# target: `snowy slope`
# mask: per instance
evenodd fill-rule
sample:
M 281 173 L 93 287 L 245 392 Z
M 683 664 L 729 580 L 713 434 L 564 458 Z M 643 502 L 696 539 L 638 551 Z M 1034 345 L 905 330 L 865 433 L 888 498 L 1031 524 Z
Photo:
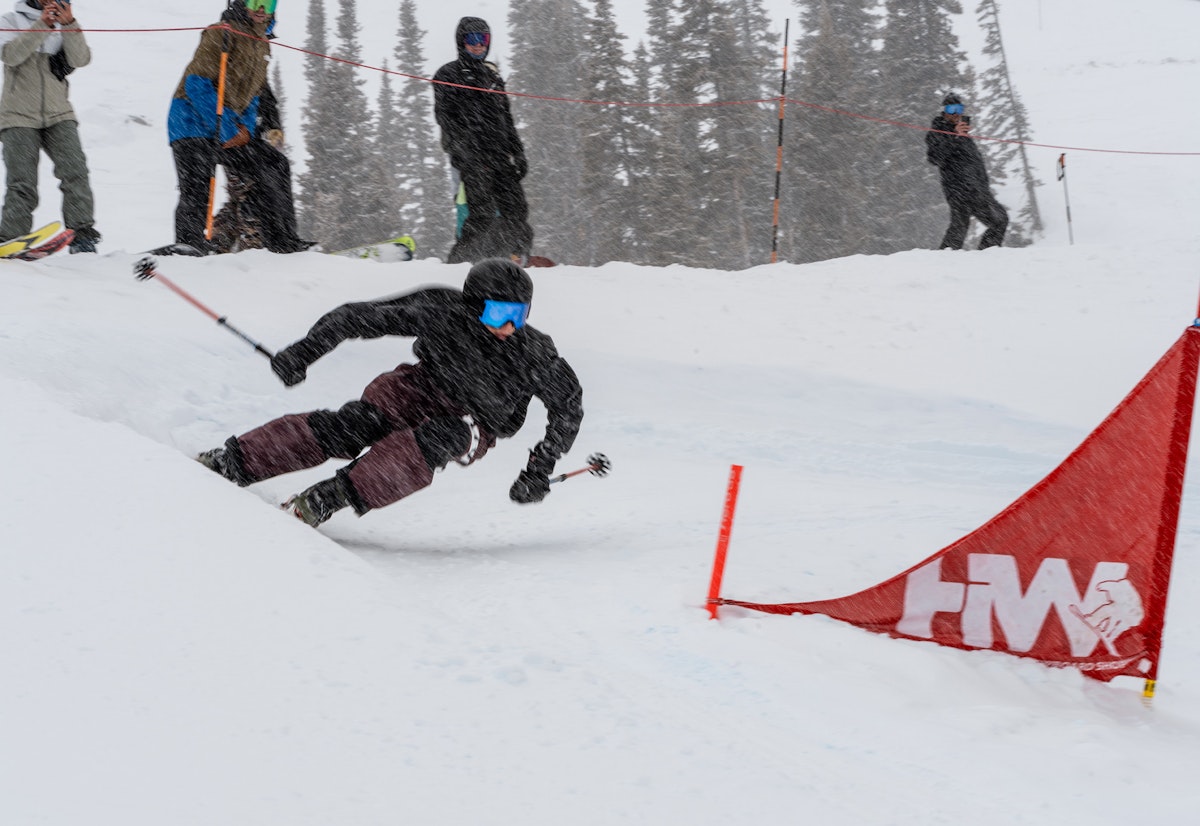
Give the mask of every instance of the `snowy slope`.
M 12 824 L 159 826 L 640 823 L 819 819 L 841 824 L 1187 823 L 1195 816 L 1200 756 L 1200 503 L 1193 473 L 1185 498 L 1158 699 L 1146 710 L 1134 684 L 1104 685 L 1003 655 L 885 639 L 827 620 L 730 612 L 717 624 L 701 609 L 729 464 L 746 466 L 725 593 L 761 600 L 836 597 L 894 574 L 980 524 L 1052 469 L 1111 409 L 1195 316 L 1200 246 L 1194 213 L 1200 158 L 1069 152 L 1076 243 L 1069 246 L 1052 172 L 1059 149 L 1038 149 L 1049 238 L 1034 248 L 961 254 L 924 251 L 731 273 L 624 265 L 537 270 L 533 324 L 549 332 L 583 378 L 587 419 L 565 471 L 602 449 L 615 463 L 609 479 L 573 478 L 537 507 L 516 508 L 505 495 L 543 423 L 540 414 L 475 468 L 446 470 L 426 492 L 359 520 L 345 513 L 313 532 L 273 506 L 335 466 L 237 490 L 187 458 L 278 414 L 340 404 L 409 353 L 405 340 L 349 343 L 317 364 L 299 388 L 283 389 L 260 356 L 160 285 L 132 279 L 133 252 L 169 238 L 174 191 L 161 117 L 194 34 L 93 36 L 97 65 L 72 77 L 98 193 L 105 254 L 5 264 L 0 275 L 0 429 L 5 433 L 0 498 L 0 820 Z M 1195 152 L 1200 117 L 1186 105 L 1200 78 L 1194 41 L 1200 2 L 1155 0 L 1135 16 L 1116 0 L 1062 1 L 1033 17 L 1024 3 L 1005 3 L 1006 31 L 1040 142 L 1100 148 Z M 459 284 L 467 269 L 430 260 L 398 265 L 254 252 L 206 260 L 162 260 L 162 272 L 273 349 L 294 340 L 330 306 L 430 283 Z M 113 10 L 105 26 L 192 25 L 193 5 L 177 1 Z M 1147 130 L 1146 112 L 1172 110 L 1169 134 Z M 57 199 L 48 183 L 44 215 L 54 218 Z

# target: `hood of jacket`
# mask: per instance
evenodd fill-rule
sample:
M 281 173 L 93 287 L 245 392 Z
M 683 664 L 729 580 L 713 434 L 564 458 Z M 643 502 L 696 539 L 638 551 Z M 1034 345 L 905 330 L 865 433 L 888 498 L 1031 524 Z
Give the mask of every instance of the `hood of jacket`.
M 33 28 L 42 28 L 41 23 L 42 10 L 32 5 L 26 0 L 17 0 L 13 11 L 4 17 L 13 23 L 12 28 L 28 29 Z M 53 55 L 62 49 L 62 35 L 56 32 L 45 36 L 47 37 L 37 51 Z M 9 32 L 0 34 L 0 43 L 5 43 L 15 37 L 16 33 Z
M 465 34 L 470 33 L 476 33 L 480 32 L 490 34 L 490 28 L 486 21 L 481 18 L 473 17 L 464 17 L 458 23 L 455 33 L 455 42 L 459 60 L 481 61 L 486 59 L 490 49 L 490 43 L 482 56 L 477 58 L 465 51 Z

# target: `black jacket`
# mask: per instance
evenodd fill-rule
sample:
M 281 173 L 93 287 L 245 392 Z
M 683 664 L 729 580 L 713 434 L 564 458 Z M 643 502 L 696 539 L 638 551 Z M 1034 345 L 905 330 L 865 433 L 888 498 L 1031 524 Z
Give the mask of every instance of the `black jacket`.
M 420 365 L 446 395 L 474 417 L 480 425 L 499 438 L 513 436 L 524 424 L 530 399 L 536 395 L 547 408 L 548 420 L 543 447 L 555 460 L 572 447 L 583 418 L 582 389 L 572 368 L 557 352 L 551 337 L 527 325 L 502 341 L 491 335 L 464 301 L 462 291 L 451 288 L 430 287 L 382 300 L 346 304 L 321 317 L 305 337 L 286 349 L 309 365 L 349 338 L 376 338 L 388 335 L 416 337 L 413 349 Z
M 434 98 L 435 117 L 442 133 L 441 145 L 458 167 L 464 162 L 504 162 L 511 158 L 519 166 L 525 165 L 524 148 L 515 126 L 504 82 L 493 64 L 466 54 L 461 29 L 456 35 L 458 59 L 442 66 L 434 75 Z M 469 89 L 456 88 L 445 83 L 473 88 Z M 495 91 L 473 91 L 473 89 L 483 89 Z
M 939 168 L 942 188 L 947 198 L 971 198 L 990 195 L 990 185 L 983 157 L 975 140 L 965 136 L 943 134 L 939 132 L 954 132 L 954 124 L 939 114 L 932 122 L 931 128 L 938 131 L 926 132 L 927 160 Z

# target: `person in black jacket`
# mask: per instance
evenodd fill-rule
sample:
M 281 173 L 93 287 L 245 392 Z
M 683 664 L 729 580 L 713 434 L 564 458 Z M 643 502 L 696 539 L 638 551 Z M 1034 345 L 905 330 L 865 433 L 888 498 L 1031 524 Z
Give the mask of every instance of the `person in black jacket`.
M 549 414 L 545 433 L 508 493 L 517 504 L 540 502 L 549 491 L 549 478 L 559 457 L 572 447 L 582 420 L 582 389 L 572 368 L 557 352 L 551 337 L 526 324 L 534 285 L 526 272 L 511 260 L 491 259 L 472 266 L 461 290 L 432 286 L 390 298 L 344 305 L 321 317 L 306 336 L 278 353 L 270 360 L 273 371 L 289 388 L 305 380 L 308 367 L 348 338 L 376 338 L 387 335 L 415 337 L 416 364 L 403 364 L 371 381 L 360 398 L 339 408 L 284 416 L 227 441 L 224 446 L 196 457 L 209 468 L 243 486 L 286 473 L 317 466 L 332 457 L 353 460 L 332 476 L 285 502 L 300 519 L 315 527 L 348 505 L 359 515 L 392 503 L 431 484 L 434 472 L 453 460 L 465 466 L 481 458 L 498 439 L 511 437 L 523 426 L 532 397 L 539 397 Z
M 455 35 L 458 59 L 442 66 L 434 75 L 434 113 L 441 132 L 441 142 L 465 188 L 468 213 L 459 238 L 448 255 L 447 263 L 474 262 L 490 257 L 514 257 L 521 262 L 528 261 L 534 233 L 528 221 L 528 206 L 521 183 L 528 170 L 524 148 L 514 123 L 505 86 L 496 66 L 485 60 L 490 48 L 491 32 L 485 20 L 467 16 L 459 21 Z
M 939 168 L 942 188 L 951 212 L 950 224 L 938 249 L 962 249 L 971 216 L 977 218 L 987 228 L 980 240 L 979 249 L 1001 245 L 1008 225 L 1008 213 L 992 193 L 983 158 L 976 141 L 969 137 L 970 127 L 969 119 L 964 113 L 965 107 L 958 95 L 951 93 L 943 100 L 943 110 L 932 122 L 931 131 L 926 133 L 927 160 Z

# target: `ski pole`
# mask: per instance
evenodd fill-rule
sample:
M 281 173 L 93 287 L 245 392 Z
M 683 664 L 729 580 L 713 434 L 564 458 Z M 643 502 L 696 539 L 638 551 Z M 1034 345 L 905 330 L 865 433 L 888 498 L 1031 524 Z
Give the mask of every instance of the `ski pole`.
M 257 351 L 269 359 L 273 358 L 273 354 L 262 345 L 229 323 L 225 317 L 219 315 L 179 287 L 155 269 L 156 263 L 155 258 L 147 256 L 138 261 L 134 267 L 135 277 L 140 281 L 156 279 L 162 283 L 188 302 L 234 334 L 249 344 Z
M 1063 185 L 1070 245 L 1073 245 L 1073 229 L 1066 176 L 1065 161 L 1065 153 L 1062 153 L 1058 161 L 1057 176 L 1058 180 L 1062 181 Z
M 549 479 L 550 484 L 557 483 L 586 472 L 598 477 L 605 477 L 611 468 L 611 462 L 604 454 L 598 453 L 593 453 L 587 457 L 588 465 L 584 467 L 570 472 L 564 473 Z

